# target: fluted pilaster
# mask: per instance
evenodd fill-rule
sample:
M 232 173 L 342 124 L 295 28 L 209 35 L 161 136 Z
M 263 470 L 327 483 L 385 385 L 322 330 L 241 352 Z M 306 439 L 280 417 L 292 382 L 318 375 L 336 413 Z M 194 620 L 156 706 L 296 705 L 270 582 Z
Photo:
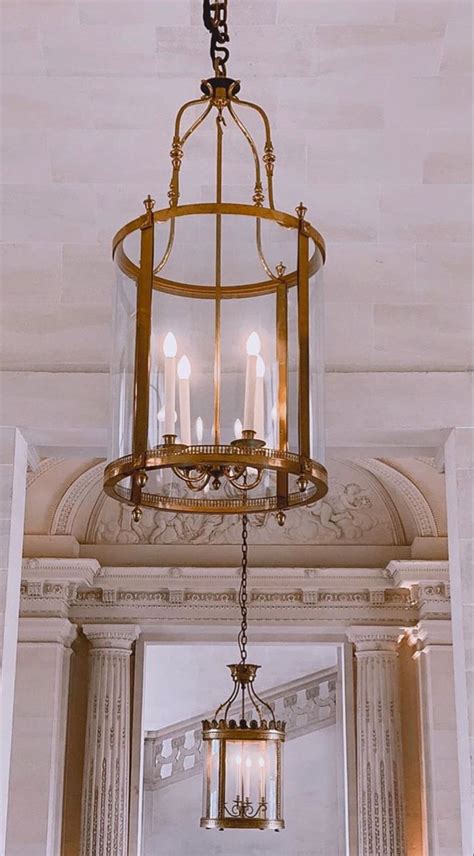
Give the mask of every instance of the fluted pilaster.
M 360 856 L 405 856 L 404 809 L 401 726 L 397 644 L 400 633 L 400 628 L 354 627 L 349 634 L 349 639 L 355 644 L 357 693 L 357 745 L 359 852 Z
M 91 643 L 88 704 L 82 807 L 81 856 L 126 856 L 128 847 L 128 822 L 130 747 L 130 657 L 133 644 L 138 634 L 137 627 L 128 625 L 90 625 L 82 628 Z

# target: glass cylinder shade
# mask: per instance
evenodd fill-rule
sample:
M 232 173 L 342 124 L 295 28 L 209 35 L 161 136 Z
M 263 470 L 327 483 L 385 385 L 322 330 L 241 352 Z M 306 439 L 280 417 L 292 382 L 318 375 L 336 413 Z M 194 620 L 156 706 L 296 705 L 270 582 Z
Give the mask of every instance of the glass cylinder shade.
M 237 828 L 279 830 L 284 828 L 282 797 L 282 759 L 284 732 L 278 728 L 251 727 L 239 728 L 221 720 L 220 722 L 203 721 L 204 761 L 203 802 L 201 827 L 209 829 Z
M 113 411 L 110 462 L 105 471 L 104 488 L 110 496 L 132 505 L 182 512 L 229 514 L 276 512 L 317 501 L 327 492 L 322 419 L 322 288 L 320 280 L 326 251 L 322 237 L 306 219 L 306 209 L 301 204 L 293 215 L 276 210 L 273 203 L 272 175 L 274 157 L 267 122 L 264 162 L 267 180 L 268 207 L 265 202 L 257 149 L 235 111 L 244 103 L 230 94 L 231 82 L 207 82 L 208 96 L 191 103 L 206 108 L 185 133 L 179 130 L 180 111 L 171 153 L 173 166 L 168 208 L 155 210 L 152 198 L 145 200 L 145 214 L 120 229 L 112 246 L 118 271 L 113 375 Z M 185 142 L 215 106 L 217 112 L 216 201 L 181 205 L 179 179 Z M 223 148 L 229 138 L 230 126 L 235 126 L 254 154 L 256 173 L 252 204 L 223 202 Z M 229 111 L 228 123 L 221 122 L 225 109 Z

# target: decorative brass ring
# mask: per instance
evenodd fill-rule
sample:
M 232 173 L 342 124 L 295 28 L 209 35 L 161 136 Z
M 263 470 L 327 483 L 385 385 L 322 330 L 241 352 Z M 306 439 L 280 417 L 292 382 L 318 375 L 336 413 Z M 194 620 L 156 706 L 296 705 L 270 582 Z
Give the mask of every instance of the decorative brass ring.
M 274 741 L 285 742 L 285 730 L 278 728 L 248 728 L 244 729 L 225 726 L 213 727 L 210 723 L 206 724 L 203 721 L 203 727 L 202 736 L 204 740 L 220 739 L 221 740 L 233 740 L 237 741 L 242 740 Z
M 291 452 L 266 448 L 260 449 L 239 449 L 230 445 L 204 446 L 160 447 L 146 451 L 143 457 L 125 456 L 108 464 L 104 473 L 104 491 L 113 498 L 133 506 L 137 504 L 132 497 L 132 490 L 120 484 L 123 479 L 136 477 L 143 472 L 170 469 L 174 467 L 196 467 L 204 465 L 227 466 L 231 467 L 237 464 L 260 470 L 269 470 L 305 478 L 307 485 L 306 490 L 289 493 L 285 499 L 278 495 L 253 497 L 246 493 L 235 498 L 219 497 L 214 499 L 206 496 L 192 497 L 171 496 L 150 493 L 142 489 L 139 506 L 185 513 L 204 513 L 237 514 L 279 511 L 313 503 L 324 497 L 328 489 L 328 476 L 324 466 L 313 460 Z
M 238 829 L 247 828 L 263 830 L 273 830 L 278 831 L 285 829 L 285 822 L 282 820 L 267 820 L 256 818 L 246 820 L 239 818 L 230 818 L 214 819 L 202 818 L 200 824 L 201 827 L 209 829 L 229 829 L 236 828 Z
M 292 215 L 265 207 L 232 203 L 198 203 L 189 205 L 170 207 L 153 212 L 153 221 L 162 223 L 181 217 L 196 215 L 224 215 L 245 216 L 272 221 L 284 227 L 297 230 L 301 225 L 300 220 Z M 285 274 L 280 278 L 272 278 L 258 282 L 235 285 L 221 286 L 219 292 L 221 299 L 231 299 L 261 295 L 275 292 L 279 284 L 283 283 L 288 289 L 297 285 L 297 270 Z M 137 281 L 140 271 L 139 266 L 132 261 L 125 251 L 123 242 L 127 236 L 147 226 L 150 222 L 147 213 L 123 226 L 116 234 L 113 240 L 113 256 L 120 270 L 133 280 Z M 192 284 L 167 279 L 155 274 L 153 278 L 153 288 L 158 291 L 200 299 L 216 299 L 216 286 Z M 305 222 L 304 227 L 309 238 L 313 241 L 314 251 L 308 263 L 309 267 L 308 272 L 310 277 L 319 270 L 325 260 L 326 250 L 323 236 L 309 223 Z

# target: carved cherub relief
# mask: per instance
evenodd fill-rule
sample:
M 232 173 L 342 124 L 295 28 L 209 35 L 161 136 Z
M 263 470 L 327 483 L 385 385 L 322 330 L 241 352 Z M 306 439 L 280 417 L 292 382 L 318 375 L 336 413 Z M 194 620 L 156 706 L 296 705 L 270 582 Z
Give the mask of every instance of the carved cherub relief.
M 360 538 L 364 532 L 373 528 L 379 522 L 366 510 L 372 507 L 372 502 L 366 491 L 354 482 L 346 485 L 338 485 L 338 493 L 331 497 L 324 497 L 311 512 L 312 516 L 317 520 L 322 528 L 334 533 L 338 540 L 346 534 L 346 529 L 351 528 L 351 537 Z

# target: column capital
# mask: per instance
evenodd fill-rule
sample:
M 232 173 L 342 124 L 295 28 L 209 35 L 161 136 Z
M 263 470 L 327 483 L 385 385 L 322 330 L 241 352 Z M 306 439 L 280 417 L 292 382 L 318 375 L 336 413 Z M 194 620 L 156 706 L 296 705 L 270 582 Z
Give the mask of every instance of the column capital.
M 140 634 L 140 630 L 139 626 L 131 624 L 90 624 L 81 626 L 84 634 L 90 641 L 93 649 L 125 650 L 130 652 L 133 644 Z
M 407 631 L 407 637 L 409 644 L 416 647 L 415 656 L 424 651 L 429 651 L 432 646 L 452 646 L 452 626 L 450 620 L 437 620 L 423 619 L 415 627 L 411 628 Z
M 353 626 L 347 629 L 347 639 L 355 645 L 356 653 L 396 652 L 398 644 L 405 634 L 405 628 L 398 626 L 372 626 Z
M 76 637 L 77 633 L 77 627 L 72 622 L 65 618 L 59 617 L 49 617 L 40 616 L 36 617 L 20 617 L 19 623 L 18 638 L 18 643 L 54 643 L 61 644 L 68 649 Z

